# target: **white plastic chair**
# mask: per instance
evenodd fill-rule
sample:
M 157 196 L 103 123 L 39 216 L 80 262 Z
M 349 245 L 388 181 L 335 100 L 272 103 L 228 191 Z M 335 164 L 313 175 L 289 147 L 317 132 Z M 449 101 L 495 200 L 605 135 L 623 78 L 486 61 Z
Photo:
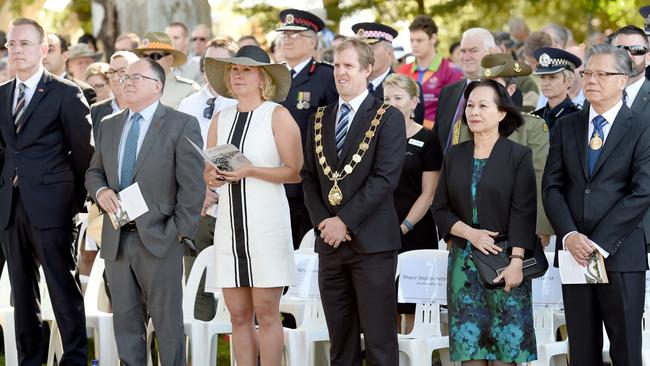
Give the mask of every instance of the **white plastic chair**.
M 310 229 L 303 237 L 299 245 L 298 251 L 299 250 L 304 251 L 309 250 L 313 251 L 313 250 L 315 243 L 315 234 L 314 229 Z
M 432 354 L 435 350 L 439 350 L 442 365 L 451 365 L 449 354 L 449 337 L 442 335 L 440 315 L 440 302 L 446 302 L 445 291 L 431 292 L 429 300 L 422 299 L 416 303 L 414 329 L 408 334 L 398 334 L 399 351 L 408 356 L 408 364 L 413 366 L 430 365 L 432 360 Z M 448 254 L 446 250 L 427 250 L 410 251 L 400 254 L 398 258 L 398 275 L 406 272 L 407 266 L 409 271 L 415 271 L 438 281 L 444 278 L 444 282 L 438 283 L 444 285 L 446 282 Z M 398 291 L 405 285 L 404 281 L 400 281 Z
M 546 366 L 554 364 L 556 360 L 555 365 L 562 364 L 566 365 L 566 357 L 555 357 L 568 354 L 568 340 L 560 341 L 556 341 L 556 332 L 560 325 L 556 313 L 563 305 L 560 274 L 558 269 L 552 266 L 554 259 L 554 252 L 545 252 L 548 261 L 550 265 L 545 275 L 532 281 L 533 316 L 534 320 L 535 334 L 537 346 L 537 360 L 529 363 L 530 366 Z
M 14 308 L 10 304 L 11 288 L 9 277 L 7 264 L 5 263 L 0 279 L 0 327 L 2 328 L 4 343 L 5 361 L 7 366 L 18 366 L 18 360 L 17 347 L 15 335 Z
M 94 341 L 95 355 L 101 365 L 113 366 L 118 365 L 119 361 L 113 326 L 113 315 L 110 311 L 110 302 L 105 290 L 103 274 L 105 267 L 104 261 L 98 253 L 94 260 L 84 298 L 84 302 L 86 318 L 86 327 L 92 328 Z
M 189 338 L 190 342 L 190 352 L 192 360 L 192 364 L 198 366 L 214 364 L 217 358 L 217 345 L 218 335 L 232 333 L 232 326 L 230 322 L 230 316 L 221 293 L 217 293 L 216 313 L 213 319 L 207 322 L 194 318 L 195 299 L 198 291 L 201 277 L 215 257 L 214 246 L 210 246 L 199 253 L 193 265 L 184 290 L 183 297 L 183 315 L 185 331 Z
M 295 255 L 297 266 L 297 285 L 291 287 L 284 297 L 284 313 L 289 304 L 293 304 L 297 325 L 296 329 L 284 328 L 285 352 L 286 366 L 311 366 L 316 364 L 314 359 L 316 342 L 330 341 L 317 283 L 318 257 L 314 252 L 297 251 Z

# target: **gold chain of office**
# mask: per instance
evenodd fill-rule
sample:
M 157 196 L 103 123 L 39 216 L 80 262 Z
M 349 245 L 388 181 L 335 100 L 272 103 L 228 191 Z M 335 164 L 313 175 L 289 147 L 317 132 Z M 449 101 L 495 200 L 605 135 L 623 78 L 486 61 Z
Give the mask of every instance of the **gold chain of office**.
M 322 141 L 322 120 L 325 107 L 319 107 L 315 116 L 314 132 L 315 150 L 318 161 L 321 166 L 323 173 L 329 180 L 333 182 L 333 186 L 328 193 L 328 200 L 331 206 L 338 206 L 343 201 L 343 195 L 337 183 L 342 180 L 354 171 L 354 168 L 362 161 L 363 157 L 368 149 L 372 140 L 376 133 L 377 128 L 383 115 L 388 107 L 388 104 L 383 104 L 377 111 L 375 116 L 371 122 L 369 129 L 365 132 L 363 140 L 359 144 L 357 150 L 348 163 L 344 167 L 342 172 L 332 170 L 324 155 Z

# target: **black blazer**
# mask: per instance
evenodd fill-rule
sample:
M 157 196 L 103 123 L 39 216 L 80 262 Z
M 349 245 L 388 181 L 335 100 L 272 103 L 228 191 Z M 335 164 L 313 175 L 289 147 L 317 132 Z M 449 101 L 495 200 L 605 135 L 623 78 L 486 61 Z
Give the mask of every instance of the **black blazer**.
M 462 80 L 446 86 L 442 88 L 439 99 L 438 108 L 436 114 L 434 129 L 440 140 L 441 146 L 444 152 L 447 145 L 448 137 L 451 132 L 451 128 L 454 122 L 454 118 L 458 104 L 460 101 L 463 93 L 467 84 L 467 79 L 462 79 Z
M 637 95 L 630 108 L 630 109 L 638 114 L 643 116 L 642 118 L 646 121 L 650 121 L 650 80 L 645 79 Z M 644 229 L 646 244 L 650 246 L 650 211 L 645 216 L 642 222 L 642 225 Z M 650 247 L 648 248 L 650 252 Z
M 36 228 L 51 228 L 70 224 L 72 218 L 83 205 L 86 195 L 84 184 L 84 175 L 93 153 L 90 143 L 91 126 L 88 120 L 88 107 L 78 86 L 71 82 L 52 76 L 46 69 L 34 94 L 21 117 L 23 128 L 19 134 L 15 135 L 12 114 L 15 79 L 0 85 L 0 103 L 4 103 L 0 111 L 0 133 L 5 143 L 2 172 L 0 178 L 0 228 L 6 228 L 9 223 L 14 189 L 12 184 L 13 176 L 18 176 L 17 184 L 20 197 L 31 222 Z
M 612 126 L 591 177 L 588 173 L 587 147 L 589 116 L 588 109 L 564 117 L 559 120 L 551 136 L 550 149 L 543 177 L 543 201 L 546 212 L 558 238 L 556 250 L 562 249 L 562 238 L 571 231 L 579 231 L 611 254 L 605 261 L 608 271 L 618 272 L 645 271 L 647 267 L 644 232 L 640 224 L 644 215 L 650 206 L 650 125 L 638 115 L 623 105 Z
M 371 253 L 398 249 L 401 245 L 401 233 L 393 199 L 393 193 L 398 184 L 402 168 L 406 146 L 404 118 L 401 112 L 393 107 L 388 107 L 377 128 L 376 134 L 362 160 L 351 174 L 338 184 L 343 194 L 343 202 L 337 206 L 330 206 L 327 196 L 333 184 L 323 173 L 315 153 L 314 134 L 314 116 L 310 120 L 305 147 L 304 163 L 301 173 L 305 201 L 316 235 L 315 251 L 319 253 L 331 253 L 337 250 L 323 242 L 317 228 L 324 219 L 337 216 L 346 224 L 351 234 L 352 240 L 341 244 L 350 246 L 358 253 Z M 322 130 L 324 155 L 334 170 L 341 171 L 355 153 L 377 111 L 383 103 L 369 94 L 356 113 L 348 131 L 341 155 L 341 159 L 337 159 L 335 143 L 335 127 L 338 102 L 327 106 L 324 113 Z
M 107 116 L 113 114 L 112 102 L 115 98 L 111 98 L 91 105 L 90 109 L 90 113 L 92 124 L 92 128 L 94 140 L 97 141 L 99 128 L 102 119 Z
M 531 149 L 502 137 L 497 140 L 487 161 L 478 185 L 477 197 L 478 224 L 480 228 L 508 235 L 509 245 L 531 250 L 534 248 L 536 223 L 536 201 L 535 178 Z M 470 140 L 450 148 L 445 156 L 434 200 L 433 211 L 440 235 L 447 240 L 451 239 L 453 244 L 464 248 L 467 240 L 450 234 L 452 226 L 457 222 L 461 221 L 472 227 L 472 210 L 471 187 L 473 165 L 474 141 Z

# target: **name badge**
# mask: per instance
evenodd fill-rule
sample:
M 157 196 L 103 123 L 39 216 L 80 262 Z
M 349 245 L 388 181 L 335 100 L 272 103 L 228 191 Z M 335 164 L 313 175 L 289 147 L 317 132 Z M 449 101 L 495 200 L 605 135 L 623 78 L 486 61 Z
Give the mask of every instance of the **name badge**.
M 424 142 L 411 138 L 410 140 L 409 138 L 408 144 L 410 144 L 419 147 L 423 147 L 424 143 Z

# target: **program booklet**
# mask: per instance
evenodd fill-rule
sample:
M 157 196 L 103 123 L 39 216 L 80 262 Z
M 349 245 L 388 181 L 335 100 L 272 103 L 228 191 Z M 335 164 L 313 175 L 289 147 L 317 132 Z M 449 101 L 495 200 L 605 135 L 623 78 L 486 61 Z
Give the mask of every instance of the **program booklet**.
M 231 144 L 225 144 L 216 146 L 203 150 L 188 138 L 187 139 L 195 149 L 204 159 L 206 161 L 216 168 L 223 171 L 235 171 L 242 167 L 247 166 L 252 164 L 238 148 Z
M 108 213 L 111 222 L 115 230 L 116 230 L 148 212 L 148 207 L 142 195 L 137 182 L 136 182 L 118 193 L 119 206 L 116 214 Z
M 562 284 L 604 284 L 609 283 L 603 256 L 599 251 L 596 251 L 588 257 L 588 264 L 585 268 L 579 264 L 568 250 L 559 250 L 558 252 L 559 270 Z

